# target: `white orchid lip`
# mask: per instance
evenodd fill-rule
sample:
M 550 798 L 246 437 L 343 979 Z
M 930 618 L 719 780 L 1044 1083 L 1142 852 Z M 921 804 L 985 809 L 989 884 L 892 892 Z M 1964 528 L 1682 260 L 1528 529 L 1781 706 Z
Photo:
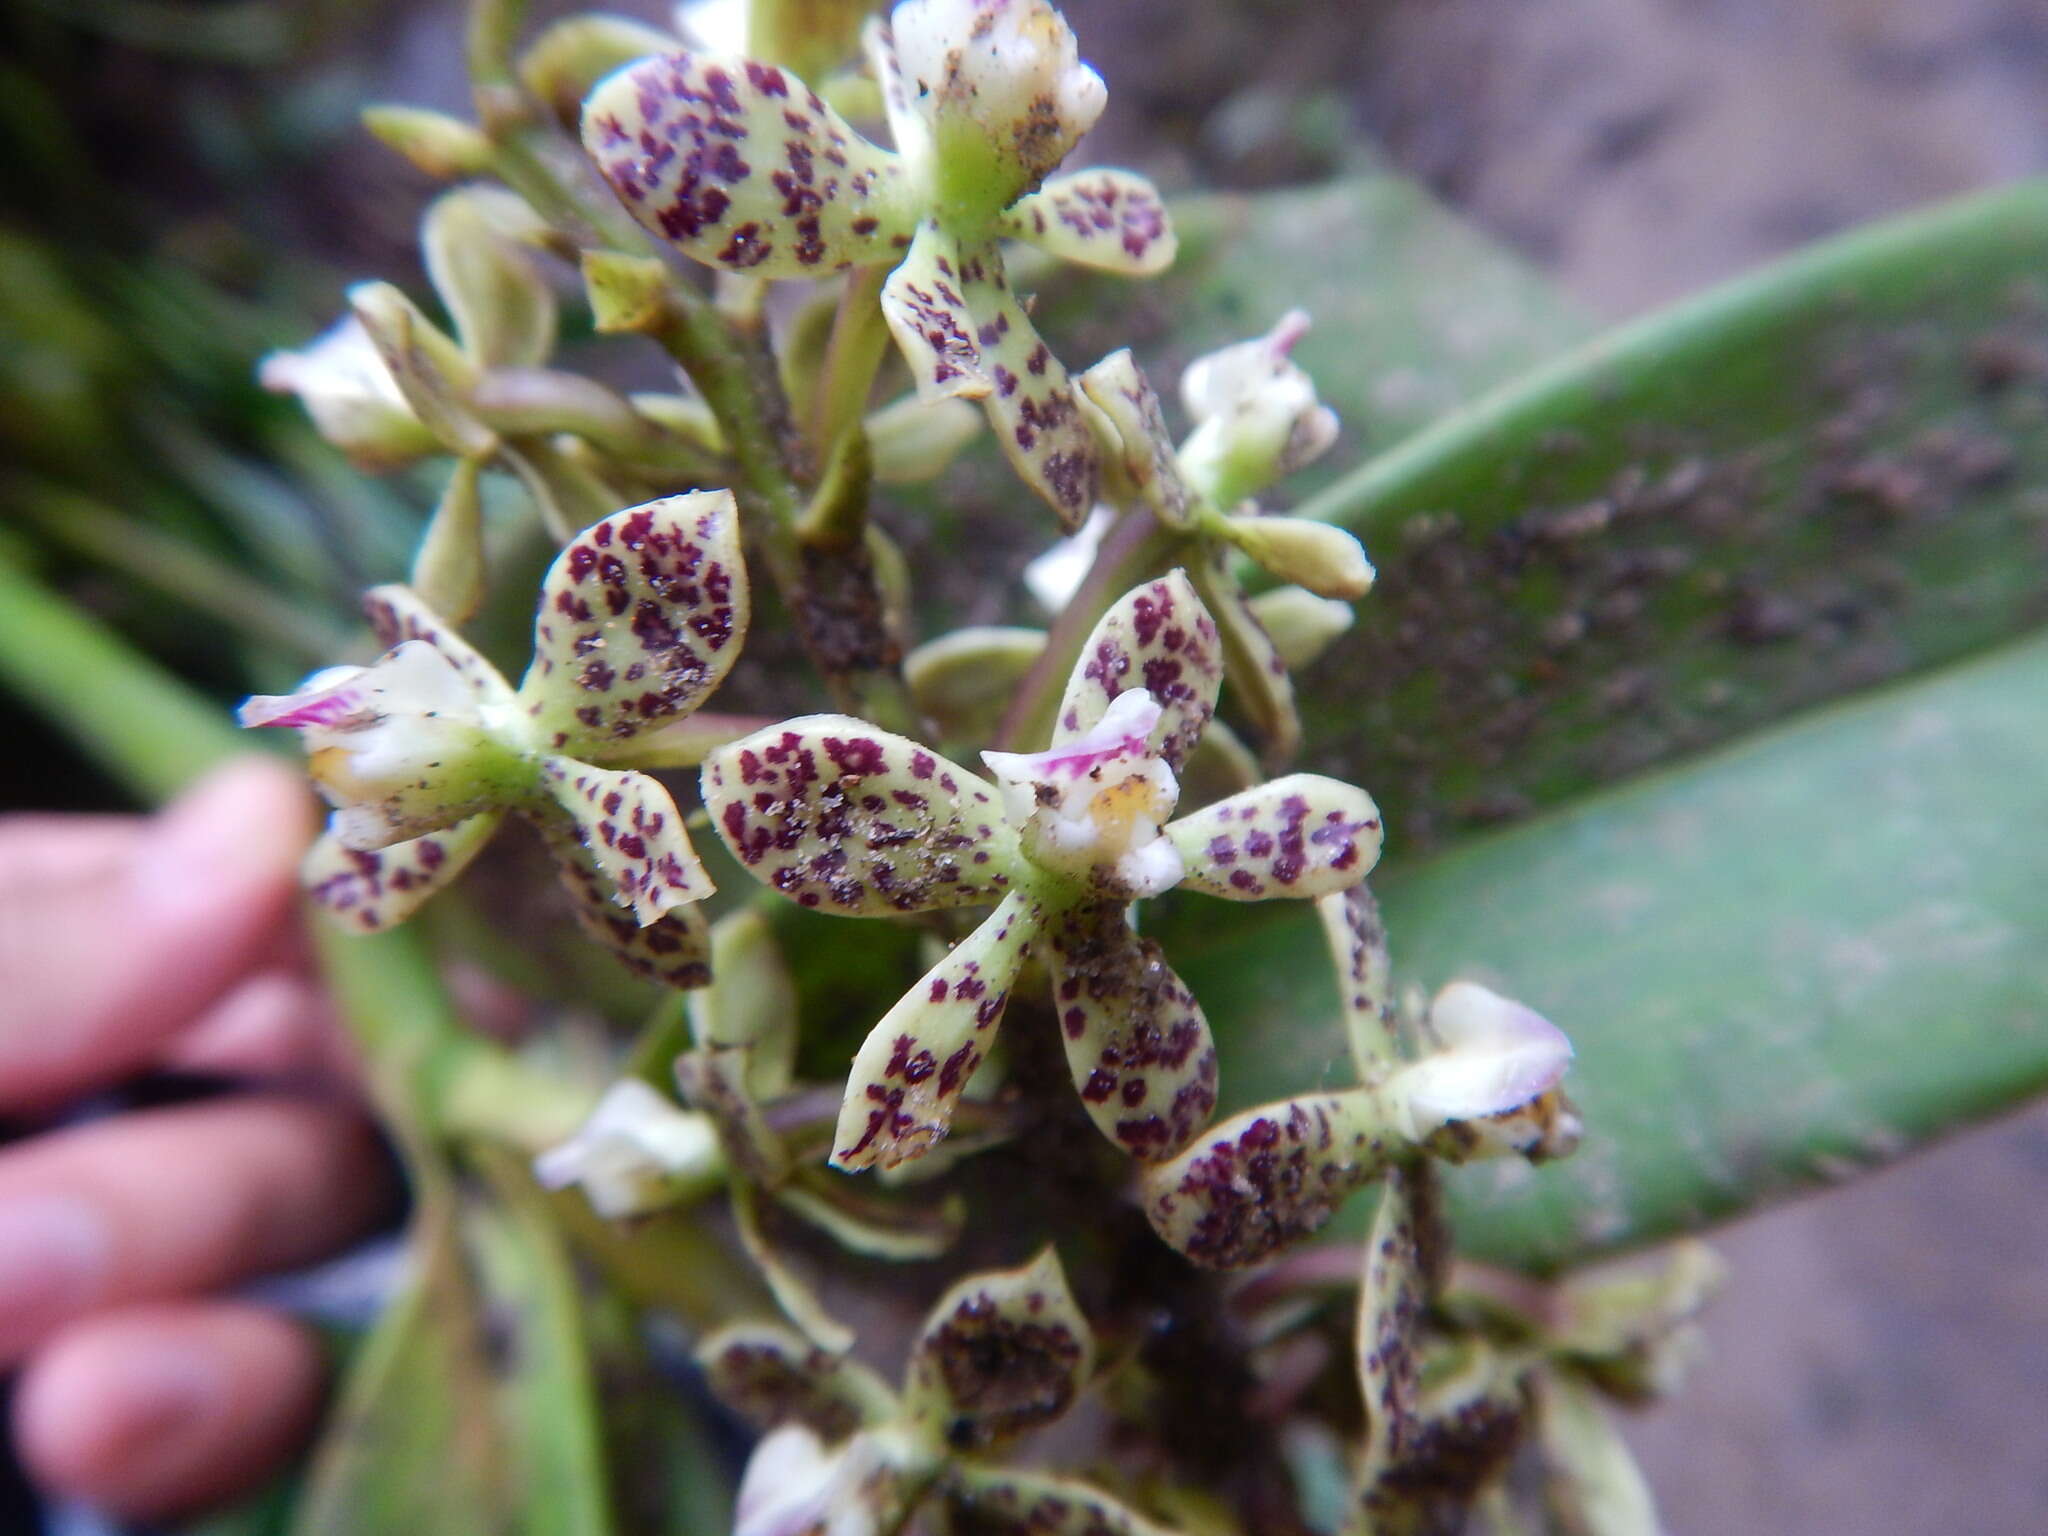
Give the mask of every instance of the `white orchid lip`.
M 1180 882 L 1186 872 L 1181 856 L 1162 830 L 1177 804 L 1179 787 L 1170 767 L 1156 753 L 1150 739 L 1163 714 L 1163 705 L 1145 689 L 1129 689 L 1117 695 L 1094 727 L 1057 747 L 1034 754 L 984 752 L 983 759 L 999 782 L 1010 819 L 1023 833 L 1026 853 L 1041 865 L 1079 878 L 1107 874 L 1120 893 L 1134 898 L 1156 894 Z
M 1417 1138 L 1445 1124 L 1512 1116 L 1558 1086 L 1574 1055 L 1566 1034 L 1539 1013 L 1477 984 L 1460 981 L 1446 986 L 1432 1003 L 1429 1020 L 1444 1048 L 1403 1070 L 1395 1082 Z
M 534 1178 L 545 1188 L 557 1190 L 580 1184 L 597 1214 L 611 1219 L 639 1213 L 663 1204 L 681 1180 L 714 1172 L 721 1159 L 715 1130 L 703 1116 L 684 1111 L 640 1079 L 627 1078 L 609 1088 L 583 1126 L 569 1140 L 534 1158 Z

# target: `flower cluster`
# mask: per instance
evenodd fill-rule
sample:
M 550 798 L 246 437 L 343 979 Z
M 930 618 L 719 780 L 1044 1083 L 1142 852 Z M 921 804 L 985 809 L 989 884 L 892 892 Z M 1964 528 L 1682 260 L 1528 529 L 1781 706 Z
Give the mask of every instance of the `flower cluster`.
M 996 902 L 996 910 L 883 1017 L 855 1058 L 832 1158 L 839 1167 L 890 1166 L 923 1153 L 945 1134 L 955 1104 L 983 1058 L 1025 957 L 1041 944 L 1073 1081 L 1097 1127 L 1136 1158 L 1169 1159 L 1206 1125 L 1216 1099 L 1216 1060 L 1206 1017 L 1154 944 L 1130 927 L 1129 904 L 1182 884 L 1233 901 L 1319 896 L 1353 887 L 1372 869 L 1382 840 L 1378 812 L 1365 792 L 1319 775 L 1289 775 L 1175 819 L 1179 772 L 1212 717 L 1222 676 L 1215 625 L 1180 571 L 1127 593 L 1098 623 L 1062 698 L 1051 748 L 1040 754 L 986 753 L 995 785 L 915 743 L 842 715 L 798 718 L 715 750 L 703 764 L 703 798 L 724 841 L 755 878 L 801 903 L 844 915 L 890 915 Z
M 916 1339 L 900 1393 L 857 1362 L 814 1348 L 774 1327 L 739 1325 L 711 1337 L 699 1351 L 714 1392 L 768 1433 L 754 1452 L 739 1490 L 735 1536 L 871 1536 L 904 1528 L 922 1510 L 943 1511 L 962 1528 L 1105 1532 L 1123 1536 L 1163 1536 L 1161 1529 L 1095 1487 L 1069 1478 L 990 1465 L 984 1454 L 1065 1415 L 1087 1385 L 1096 1358 L 1093 1335 L 1068 1286 L 1056 1254 L 1049 1248 L 1021 1268 L 972 1276 L 949 1290 L 930 1311 Z
M 895 145 L 893 153 L 866 140 L 806 84 L 772 63 L 683 51 L 641 61 L 613 75 L 590 96 L 583 119 L 584 146 L 636 219 L 702 262 L 763 277 L 816 277 L 855 267 L 891 266 L 881 306 L 923 399 L 978 399 L 1015 470 L 1072 528 L 1095 504 L 1099 481 L 1098 451 L 1065 369 L 1039 336 L 1007 277 L 999 242 L 1021 238 L 1060 258 L 1131 274 L 1155 273 L 1171 262 L 1176 247 L 1162 202 L 1144 178 L 1114 169 L 1052 175 L 1099 115 L 1107 98 L 1101 79 L 1079 60 L 1073 32 L 1046 0 L 906 0 L 865 33 Z
M 668 791 L 647 773 L 604 766 L 647 735 L 697 712 L 730 670 L 746 635 L 751 605 L 733 498 L 707 491 L 633 507 L 585 529 L 561 551 L 543 582 L 531 665 L 517 690 L 409 589 L 390 585 L 369 592 L 365 607 L 386 652 L 371 665 L 318 672 L 290 696 L 254 696 L 241 707 L 243 725 L 295 728 L 306 745 L 315 782 L 336 809 L 308 858 L 305 878 L 316 900 L 365 932 L 399 923 L 463 871 L 510 813 L 532 821 L 553 851 L 583 927 L 641 974 L 681 987 L 706 979 L 706 927 L 695 905 L 713 891 Z

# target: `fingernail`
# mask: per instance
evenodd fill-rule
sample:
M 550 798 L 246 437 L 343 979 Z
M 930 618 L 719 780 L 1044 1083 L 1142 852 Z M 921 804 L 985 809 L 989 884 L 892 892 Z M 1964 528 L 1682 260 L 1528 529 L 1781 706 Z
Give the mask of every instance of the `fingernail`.
M 15 1358 L 94 1298 L 108 1269 L 110 1242 L 104 1217 L 91 1203 L 71 1195 L 22 1195 L 0 1201 L 0 1366 Z
M 147 905 L 187 909 L 197 888 L 244 887 L 249 881 L 286 876 L 300 856 L 299 829 L 288 817 L 289 799 L 280 789 L 278 766 L 262 758 L 241 758 L 214 770 L 158 816 L 138 849 L 129 875 L 135 900 Z

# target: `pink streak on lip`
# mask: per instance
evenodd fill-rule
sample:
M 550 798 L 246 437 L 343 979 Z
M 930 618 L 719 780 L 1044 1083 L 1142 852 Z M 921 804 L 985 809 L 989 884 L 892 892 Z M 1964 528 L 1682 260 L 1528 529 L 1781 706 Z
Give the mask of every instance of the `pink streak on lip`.
M 1146 751 L 1149 737 L 1145 735 L 1128 735 L 1112 746 L 1079 752 L 1050 752 L 1039 754 L 1032 760 L 1034 767 L 1042 769 L 1048 778 L 1060 772 L 1077 779 L 1084 776 L 1101 763 Z
M 298 695 L 278 696 L 252 696 L 238 710 L 238 721 L 244 728 L 263 727 L 303 728 L 335 725 L 361 711 L 367 703 L 365 695 L 352 681 L 308 697 Z

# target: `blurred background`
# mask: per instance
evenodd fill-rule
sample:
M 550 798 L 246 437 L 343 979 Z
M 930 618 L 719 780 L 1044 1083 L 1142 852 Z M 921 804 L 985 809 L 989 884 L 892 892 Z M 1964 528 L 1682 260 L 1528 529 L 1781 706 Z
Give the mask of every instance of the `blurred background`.
M 3 0 L 0 20 L 0 537 L 32 538 L 47 568 L 187 675 L 226 692 L 239 662 L 219 632 L 139 593 L 120 568 L 149 551 L 105 548 L 110 508 L 199 539 L 272 572 L 281 600 L 265 622 L 307 644 L 359 584 L 394 574 L 426 488 L 360 480 L 252 379 L 255 358 L 326 325 L 347 282 L 374 273 L 420 292 L 414 222 L 432 186 L 356 126 L 363 103 L 388 99 L 465 112 L 458 6 L 327 0 Z M 2048 168 L 2048 8 L 2038 0 L 1519 0 L 1068 0 L 1069 18 L 1111 85 L 1111 107 L 1087 154 L 1145 168 L 1168 190 L 1273 187 L 1385 169 L 1412 177 L 1585 309 L 1608 322 L 1672 300 L 1842 228 Z M 2033 1111 L 1825 1199 L 1772 1212 L 1721 1235 L 1734 1279 L 1709 1321 L 1714 1353 L 1677 1403 L 1631 1426 L 1673 1530 L 2030 1533 L 2048 1528 L 2048 1112 Z M 65 746 L 0 699 L 0 807 L 86 808 L 121 799 Z M 0 1533 L 36 1529 L 25 1493 L 0 1490 Z

